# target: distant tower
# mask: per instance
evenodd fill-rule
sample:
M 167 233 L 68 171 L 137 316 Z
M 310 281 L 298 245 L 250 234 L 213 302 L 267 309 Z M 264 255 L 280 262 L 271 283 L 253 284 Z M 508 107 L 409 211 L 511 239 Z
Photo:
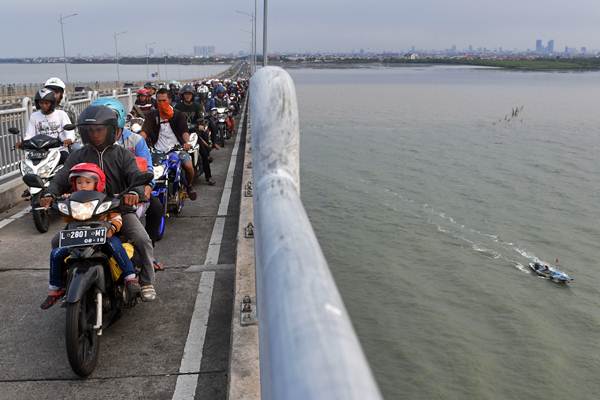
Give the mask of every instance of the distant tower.
M 554 50 L 555 44 L 554 40 L 549 40 L 548 42 L 547 49 L 547 53 L 550 54 L 554 53 Z
M 544 49 L 543 48 L 543 43 L 541 39 L 537 39 L 536 42 L 536 52 L 538 53 L 542 53 Z

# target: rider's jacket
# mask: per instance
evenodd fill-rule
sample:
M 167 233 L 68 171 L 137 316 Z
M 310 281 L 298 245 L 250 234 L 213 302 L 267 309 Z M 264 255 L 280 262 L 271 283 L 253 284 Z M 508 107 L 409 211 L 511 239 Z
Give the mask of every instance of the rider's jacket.
M 150 151 L 143 137 L 140 135 L 129 130 L 129 129 L 124 128 L 121 137 L 117 140 L 117 144 L 122 146 L 128 150 L 132 153 L 137 157 L 141 157 L 147 160 L 148 172 L 153 172 L 153 167 L 152 156 Z
M 60 169 L 51 181 L 49 188 L 49 192 L 55 196 L 59 196 L 70 191 L 71 187 L 69 180 L 70 169 L 76 164 L 87 162 L 96 164 L 102 169 L 106 176 L 106 193 L 112 196 L 122 192 L 128 188 L 133 177 L 139 174 L 139 169 L 133 154 L 123 147 L 115 144 L 109 146 L 100 152 L 92 144 L 88 144 L 80 149 L 70 154 L 65 163 L 64 167 Z M 142 196 L 144 192 L 143 187 L 140 186 L 133 189 L 138 195 Z

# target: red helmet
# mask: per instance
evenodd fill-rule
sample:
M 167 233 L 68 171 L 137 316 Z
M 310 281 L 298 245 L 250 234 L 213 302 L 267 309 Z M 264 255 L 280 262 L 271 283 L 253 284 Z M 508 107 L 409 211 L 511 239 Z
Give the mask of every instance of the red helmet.
M 73 166 L 70 171 L 69 178 L 71 183 L 73 192 L 76 191 L 75 179 L 80 176 L 87 177 L 96 180 L 96 191 L 100 192 L 104 192 L 106 183 L 106 178 L 104 173 L 101 168 L 97 165 L 93 163 L 80 163 Z
M 150 96 L 151 94 L 149 90 L 144 88 L 140 88 L 142 89 L 137 90 L 136 94 L 139 96 Z

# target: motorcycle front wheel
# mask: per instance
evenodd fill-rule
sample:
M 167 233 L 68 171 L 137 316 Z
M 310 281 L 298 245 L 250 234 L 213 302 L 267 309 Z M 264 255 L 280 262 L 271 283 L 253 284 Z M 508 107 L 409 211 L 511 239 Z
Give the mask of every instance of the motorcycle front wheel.
M 99 337 L 93 327 L 96 321 L 96 307 L 92 290 L 89 290 L 77 303 L 67 303 L 66 308 L 66 344 L 68 359 L 72 369 L 75 373 L 81 377 L 88 377 L 94 370 L 97 363 L 99 351 Z
M 39 207 L 39 203 L 36 199 L 36 201 L 32 201 L 32 214 L 35 226 L 37 230 L 41 233 L 46 233 L 49 229 L 49 215 L 48 210 L 37 210 L 34 208 Z

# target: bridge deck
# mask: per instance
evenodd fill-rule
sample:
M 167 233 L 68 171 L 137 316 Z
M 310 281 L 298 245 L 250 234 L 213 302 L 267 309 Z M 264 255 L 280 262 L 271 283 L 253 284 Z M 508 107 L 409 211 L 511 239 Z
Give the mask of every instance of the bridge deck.
M 178 392 L 183 393 L 197 384 L 195 398 L 226 399 L 228 376 L 235 273 L 234 265 L 236 252 L 241 180 L 245 142 L 245 130 L 240 137 L 237 162 L 231 182 L 225 183 L 233 147 L 233 138 L 221 151 L 214 151 L 213 174 L 218 184 L 212 187 L 197 183 L 198 201 L 187 203 L 180 217 L 169 219 L 164 239 L 156 244 L 155 255 L 168 269 L 157 273 L 157 300 L 152 303 L 142 303 L 125 313 L 116 324 L 105 330 L 101 339 L 99 363 L 94 373 L 86 380 L 79 379 L 71 370 L 67 360 L 64 339 L 65 313 L 58 305 L 44 312 L 38 307 L 47 292 L 49 244 L 51 236 L 61 227 L 62 222 L 55 216 L 49 233 L 39 234 L 35 229 L 31 216 L 24 212 L 25 203 L 0 215 L 0 378 L 0 399 L 57 399 L 61 398 L 172 399 L 177 384 Z M 200 356 L 193 346 L 186 348 L 186 362 L 190 367 L 180 374 L 192 313 L 197 317 L 198 326 L 203 327 L 203 315 L 208 317 L 203 343 L 199 342 Z M 232 189 L 226 215 L 217 218 L 224 188 L 230 185 Z M 214 265 L 204 265 L 210 245 L 209 253 Z M 224 221 L 221 240 L 219 225 Z

